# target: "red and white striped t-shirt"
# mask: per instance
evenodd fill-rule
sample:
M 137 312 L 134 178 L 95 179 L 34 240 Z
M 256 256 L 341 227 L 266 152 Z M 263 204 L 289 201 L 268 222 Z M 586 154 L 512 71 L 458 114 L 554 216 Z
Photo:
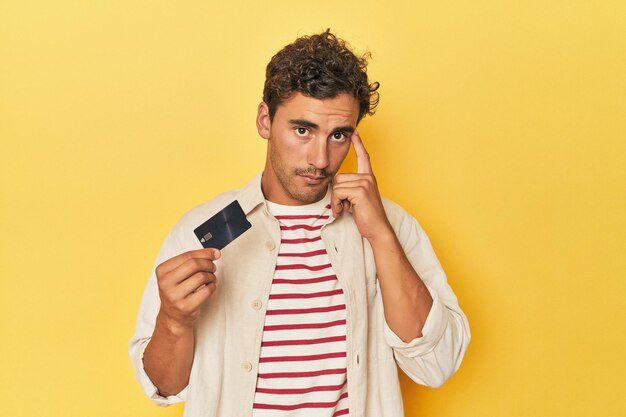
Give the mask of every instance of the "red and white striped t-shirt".
M 329 219 L 332 214 L 327 198 L 317 203 L 303 206 L 285 206 L 267 202 L 270 211 L 281 224 L 281 242 L 268 303 L 259 361 L 259 370 L 253 410 L 253 417 L 331 417 L 348 415 L 345 296 L 340 286 L 321 238 L 320 229 Z

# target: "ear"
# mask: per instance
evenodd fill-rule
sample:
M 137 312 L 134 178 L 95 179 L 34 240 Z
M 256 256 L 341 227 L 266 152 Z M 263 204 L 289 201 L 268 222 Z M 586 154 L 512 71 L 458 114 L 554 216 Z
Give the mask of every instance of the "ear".
M 258 132 L 261 137 L 265 139 L 269 139 L 270 133 L 271 123 L 269 113 L 269 107 L 265 102 L 261 102 L 258 107 L 256 122 Z

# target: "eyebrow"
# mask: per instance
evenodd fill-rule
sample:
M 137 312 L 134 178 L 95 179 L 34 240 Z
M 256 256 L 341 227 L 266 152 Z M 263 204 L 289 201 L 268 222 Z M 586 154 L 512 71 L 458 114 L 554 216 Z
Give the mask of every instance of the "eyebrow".
M 290 119 L 289 122 L 291 124 L 309 128 L 314 129 L 318 129 L 319 125 L 310 121 L 303 119 Z
M 309 128 L 315 130 L 319 129 L 319 125 L 310 121 L 303 119 L 290 119 L 289 122 L 290 124 Z M 349 126 L 341 126 L 334 129 L 330 134 L 338 133 L 351 134 L 355 131 L 355 127 Z
M 338 127 L 334 129 L 331 133 L 331 135 L 335 133 L 342 133 L 347 135 L 348 136 L 352 134 L 355 130 L 355 128 L 351 126 L 341 126 L 343 127 Z

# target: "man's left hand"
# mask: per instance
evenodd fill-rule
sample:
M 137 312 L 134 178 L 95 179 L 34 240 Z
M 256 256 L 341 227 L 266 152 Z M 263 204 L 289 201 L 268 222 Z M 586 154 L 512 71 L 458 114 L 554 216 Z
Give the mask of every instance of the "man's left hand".
M 357 173 L 336 174 L 331 199 L 331 205 L 334 217 L 338 217 L 344 210 L 349 211 L 353 216 L 360 234 L 369 240 L 376 239 L 393 231 L 386 216 L 371 165 L 369 156 L 356 129 L 351 136 L 351 141 L 353 145 L 357 159 Z

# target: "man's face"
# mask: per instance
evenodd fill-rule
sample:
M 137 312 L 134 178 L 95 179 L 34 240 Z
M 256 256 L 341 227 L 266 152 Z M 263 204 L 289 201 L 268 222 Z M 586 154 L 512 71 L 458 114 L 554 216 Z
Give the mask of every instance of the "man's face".
M 257 126 L 262 137 L 268 139 L 268 152 L 262 182 L 263 191 L 267 200 L 284 205 L 300 205 L 314 203 L 324 197 L 328 186 L 347 154 L 351 142 L 350 137 L 356 127 L 359 111 L 358 101 L 351 94 L 343 93 L 333 98 L 319 100 L 296 93 L 277 108 L 273 121 L 270 123 L 266 103 L 261 103 L 257 120 Z

